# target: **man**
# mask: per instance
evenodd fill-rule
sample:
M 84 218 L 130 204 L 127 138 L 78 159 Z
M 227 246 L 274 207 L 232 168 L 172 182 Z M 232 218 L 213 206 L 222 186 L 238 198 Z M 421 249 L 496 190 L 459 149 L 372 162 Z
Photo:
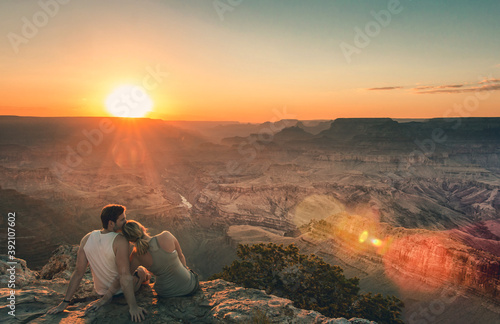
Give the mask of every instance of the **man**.
M 118 282 L 129 306 L 129 312 L 133 321 L 138 322 L 142 321 L 147 313 L 145 309 L 137 305 L 134 293 L 135 287 L 139 287 L 141 283 L 147 279 L 146 275 L 143 271 L 139 272 L 138 278 L 134 278 L 130 273 L 129 254 L 129 243 L 123 236 L 118 233 L 126 222 L 125 207 L 120 205 L 107 205 L 102 209 L 101 218 L 103 230 L 96 230 L 85 235 L 81 241 L 77 255 L 76 267 L 71 277 L 65 297 L 61 303 L 47 312 L 50 314 L 55 314 L 61 312 L 68 306 L 82 279 L 89 263 L 90 265 L 95 289 L 98 294 L 104 296 L 90 308 L 97 309 L 111 299 L 118 289 Z

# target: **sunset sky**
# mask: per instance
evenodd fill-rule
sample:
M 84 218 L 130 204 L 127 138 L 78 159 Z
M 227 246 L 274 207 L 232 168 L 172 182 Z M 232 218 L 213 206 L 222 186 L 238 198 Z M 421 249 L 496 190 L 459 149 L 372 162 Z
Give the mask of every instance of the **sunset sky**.
M 106 116 L 110 114 L 105 106 L 106 97 L 117 87 L 125 84 L 142 86 L 155 105 L 148 117 L 170 120 L 232 120 L 244 122 L 261 122 L 282 117 L 304 119 L 334 119 L 340 117 L 373 117 L 418 118 L 458 116 L 500 116 L 500 0 L 445 0 L 441 1 L 421 0 L 382 1 L 330 0 L 307 1 L 287 0 L 41 0 L 2 0 L 0 7 L 0 115 L 61 116 Z

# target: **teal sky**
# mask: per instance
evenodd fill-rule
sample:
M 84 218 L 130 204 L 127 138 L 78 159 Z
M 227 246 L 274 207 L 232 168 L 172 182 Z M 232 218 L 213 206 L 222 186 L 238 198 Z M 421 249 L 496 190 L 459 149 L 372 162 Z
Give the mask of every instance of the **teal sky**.
M 500 0 L 469 1 L 465 0 L 451 1 L 410 0 L 392 1 L 329 1 L 193 0 L 189 1 L 85 0 L 5 0 L 0 3 L 0 108 L 0 114 L 37 115 L 106 115 L 105 98 L 114 87 L 124 83 L 141 84 L 151 67 L 161 67 L 163 76 L 155 89 L 148 91 L 156 106 L 151 116 L 168 119 L 264 121 L 273 118 L 273 110 L 286 108 L 289 113 L 300 119 L 351 117 L 441 117 L 445 115 L 498 116 L 500 81 Z M 360 29 L 364 34 L 369 26 L 374 28 L 366 46 L 356 47 L 355 37 Z M 33 23 L 39 18 L 36 35 L 23 34 L 24 18 Z M 390 21 L 384 26 L 375 19 L 373 13 L 390 12 Z M 53 17 L 43 11 L 42 4 L 59 7 Z M 475 103 L 467 111 L 456 107 L 468 102 Z M 345 46 L 356 50 L 346 56 Z

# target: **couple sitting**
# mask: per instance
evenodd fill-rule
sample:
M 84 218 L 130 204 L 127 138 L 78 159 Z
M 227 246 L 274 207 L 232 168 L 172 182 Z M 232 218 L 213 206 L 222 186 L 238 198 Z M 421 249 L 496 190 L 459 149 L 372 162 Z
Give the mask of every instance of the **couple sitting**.
M 157 277 L 154 288 L 158 295 L 165 297 L 184 296 L 194 294 L 199 288 L 198 276 L 187 268 L 185 259 L 178 241 L 170 232 L 165 231 L 154 237 L 149 236 L 146 229 L 139 222 L 126 220 L 125 207 L 120 205 L 107 205 L 102 209 L 101 216 L 103 229 L 88 233 L 81 241 L 77 256 L 76 267 L 71 277 L 65 297 L 59 305 L 49 310 L 48 314 L 55 314 L 61 312 L 68 306 L 82 279 L 88 264 L 90 264 L 95 290 L 102 297 L 88 306 L 86 313 L 91 310 L 96 310 L 111 300 L 113 296 L 123 293 L 128 304 L 132 320 L 139 322 L 145 318 L 146 310 L 137 305 L 134 294 L 140 287 L 142 283 L 146 283 L 150 277 L 149 271 Z M 134 243 L 135 247 L 129 256 L 129 242 Z

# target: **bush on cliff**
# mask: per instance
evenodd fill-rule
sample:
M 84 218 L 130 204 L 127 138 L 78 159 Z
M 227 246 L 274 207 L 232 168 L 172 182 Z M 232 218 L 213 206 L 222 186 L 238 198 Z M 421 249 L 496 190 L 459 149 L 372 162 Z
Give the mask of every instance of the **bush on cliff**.
M 329 317 L 358 317 L 376 321 L 380 323 L 394 323 L 400 324 L 404 322 L 400 319 L 401 309 L 404 305 L 400 300 L 393 296 L 385 297 L 379 294 L 359 294 L 359 278 L 347 279 L 343 274 L 342 268 L 329 265 L 317 256 L 300 254 L 298 249 L 294 244 L 287 246 L 272 244 L 260 244 L 253 245 L 238 245 L 237 255 L 242 260 L 236 260 L 229 266 L 224 267 L 222 272 L 214 275 L 210 279 L 222 279 L 243 285 L 248 288 L 264 289 L 268 293 L 287 298 L 293 301 L 296 307 L 316 310 Z

